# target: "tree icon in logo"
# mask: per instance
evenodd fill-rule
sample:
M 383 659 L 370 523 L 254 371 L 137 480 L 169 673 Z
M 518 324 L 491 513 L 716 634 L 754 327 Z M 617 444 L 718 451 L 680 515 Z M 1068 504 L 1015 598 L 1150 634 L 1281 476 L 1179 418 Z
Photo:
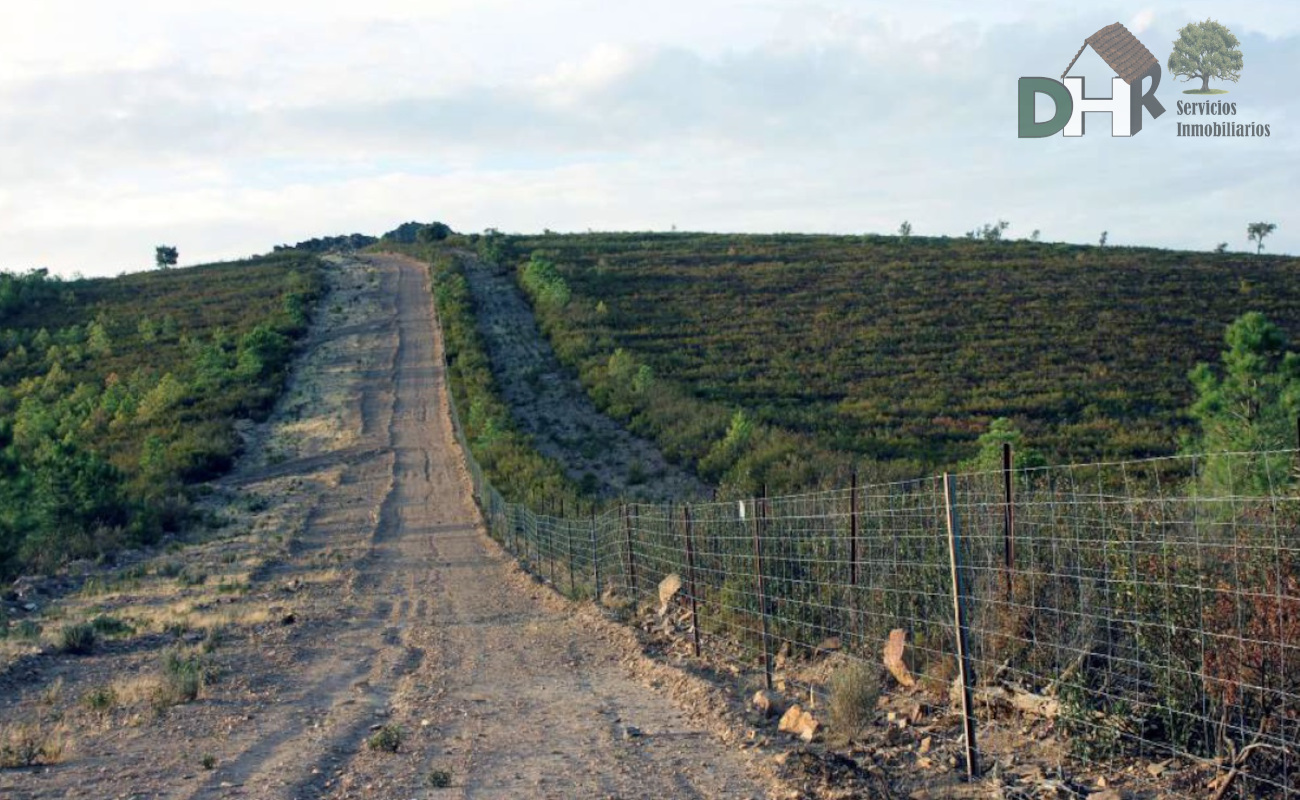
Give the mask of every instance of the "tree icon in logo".
M 1209 84 L 1210 79 L 1238 82 L 1243 64 L 1242 52 L 1238 50 L 1239 40 L 1229 29 L 1217 22 L 1208 19 L 1203 22 L 1190 23 L 1181 29 L 1167 63 L 1170 72 L 1189 81 L 1198 77 L 1202 82 L 1201 88 L 1185 90 L 1184 94 L 1220 94 L 1228 92 L 1223 89 L 1210 89 Z

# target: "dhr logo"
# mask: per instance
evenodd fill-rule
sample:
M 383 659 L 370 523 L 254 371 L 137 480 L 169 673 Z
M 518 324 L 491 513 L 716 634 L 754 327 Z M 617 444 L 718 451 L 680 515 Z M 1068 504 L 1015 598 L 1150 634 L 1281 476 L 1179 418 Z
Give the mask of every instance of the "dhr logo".
M 1098 31 L 1087 39 L 1061 77 L 1061 81 L 1040 77 L 1021 77 L 1018 86 L 1018 134 L 1020 138 L 1044 138 L 1063 131 L 1066 137 L 1080 137 L 1085 133 L 1085 114 L 1089 112 L 1108 112 L 1111 116 L 1112 137 L 1131 137 L 1142 130 L 1143 107 L 1156 119 L 1166 111 L 1154 95 L 1161 78 L 1161 65 L 1148 49 L 1121 24 L 1117 22 Z M 1085 95 L 1084 77 L 1065 77 L 1089 45 L 1118 75 L 1112 78 L 1111 98 L 1090 98 Z M 1052 119 L 1038 123 L 1035 118 L 1036 97 L 1039 93 L 1053 100 L 1055 112 Z M 1147 76 L 1153 77 L 1149 89 L 1143 94 L 1142 83 Z

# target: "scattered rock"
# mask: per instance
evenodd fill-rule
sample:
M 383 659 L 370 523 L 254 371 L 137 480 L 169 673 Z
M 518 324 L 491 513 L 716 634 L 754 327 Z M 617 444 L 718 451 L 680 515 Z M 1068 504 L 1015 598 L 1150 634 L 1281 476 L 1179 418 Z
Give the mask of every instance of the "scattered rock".
M 780 704 L 776 695 L 768 690 L 762 689 L 753 694 L 752 702 L 754 707 L 760 711 L 764 718 L 769 718 L 776 715 L 779 711 Z
M 1152 777 L 1160 777 L 1170 765 L 1172 763 L 1172 759 L 1170 759 L 1162 762 L 1149 764 L 1146 769 Z
M 927 754 L 930 750 L 932 746 L 932 737 L 926 736 L 921 740 L 918 751 L 921 755 Z
M 808 712 L 802 709 L 801 705 L 795 704 L 790 707 L 781 718 L 778 727 L 779 731 L 797 735 L 805 741 L 810 742 L 815 738 L 821 726 L 819 722 Z
M 1110 789 L 1089 795 L 1087 800 L 1124 800 L 1123 795 L 1117 790 Z
M 296 623 L 296 616 L 294 613 L 290 612 L 281 617 L 281 625 L 291 625 Z
M 902 629 L 895 629 L 890 632 L 889 639 L 884 648 L 883 655 L 884 664 L 899 684 L 905 687 L 912 687 L 917 684 L 904 661 L 904 657 L 906 645 L 906 632 Z
M 658 592 L 660 603 L 660 607 L 657 614 L 662 617 L 666 614 L 671 603 L 676 594 L 680 591 L 683 585 L 682 578 L 676 572 L 668 575 L 659 583 Z
M 631 725 L 627 725 L 623 727 L 622 734 L 622 738 L 625 740 L 642 737 L 644 733 L 638 728 Z
M 617 611 L 631 607 L 633 604 L 632 600 L 620 594 L 616 587 L 610 587 L 605 590 L 601 599 L 601 604 L 607 608 Z

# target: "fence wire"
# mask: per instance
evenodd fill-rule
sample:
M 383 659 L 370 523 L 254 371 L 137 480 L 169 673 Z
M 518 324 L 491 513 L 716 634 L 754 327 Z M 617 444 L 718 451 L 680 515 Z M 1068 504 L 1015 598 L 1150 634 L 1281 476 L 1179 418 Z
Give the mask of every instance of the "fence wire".
M 623 503 L 582 518 L 548 515 L 503 500 L 472 456 L 453 406 L 452 417 L 488 532 L 529 571 L 571 597 L 619 596 L 639 605 L 658 604 L 661 581 L 677 575 L 682 585 L 668 614 L 686 620 L 685 635 L 706 658 L 727 661 L 770 684 L 826 701 L 835 671 L 855 662 L 880 669 L 882 649 L 892 634 L 905 640 L 905 673 L 935 705 L 961 695 L 956 608 L 964 612 L 978 773 L 1008 775 L 1025 756 L 1026 731 L 1037 724 L 1033 759 L 1075 776 L 1146 775 L 1154 796 L 1300 798 L 1300 505 L 1295 492 L 1297 451 L 1237 453 L 972 473 L 798 495 L 690 505 Z M 956 790 L 967 766 L 962 757 L 934 764 L 940 777 L 925 784 L 932 797 Z M 932 752 L 962 752 L 963 727 L 933 724 L 925 732 Z M 936 761 L 914 753 L 915 765 Z

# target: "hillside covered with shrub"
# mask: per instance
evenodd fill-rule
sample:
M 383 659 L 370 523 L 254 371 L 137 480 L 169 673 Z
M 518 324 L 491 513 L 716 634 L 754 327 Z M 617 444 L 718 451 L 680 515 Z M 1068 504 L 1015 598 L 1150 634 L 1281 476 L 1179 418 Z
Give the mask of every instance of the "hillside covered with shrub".
M 1188 373 L 1199 362 L 1218 362 L 1225 326 L 1248 311 L 1260 311 L 1290 334 L 1300 331 L 1300 262 L 1290 258 L 1014 241 L 872 236 L 669 234 L 550 235 L 480 240 L 480 253 L 514 264 L 547 334 L 602 407 L 715 481 L 727 474 L 752 487 L 760 480 L 793 487 L 816 477 L 796 454 L 845 454 L 877 464 L 881 475 L 908 476 L 954 465 L 976 454 L 978 437 L 998 418 L 1009 418 L 1030 445 L 1055 462 L 1172 454 L 1196 428 L 1187 413 L 1195 392 Z
M 0 275 L 0 578 L 24 571 L 53 569 L 67 560 L 104 555 L 120 547 L 147 543 L 182 523 L 187 509 L 186 484 L 210 478 L 229 468 L 239 449 L 234 420 L 265 415 L 283 386 L 295 341 L 304 334 L 323 281 L 316 258 L 296 251 L 239 262 L 135 274 L 113 279 L 65 281 L 41 271 Z

